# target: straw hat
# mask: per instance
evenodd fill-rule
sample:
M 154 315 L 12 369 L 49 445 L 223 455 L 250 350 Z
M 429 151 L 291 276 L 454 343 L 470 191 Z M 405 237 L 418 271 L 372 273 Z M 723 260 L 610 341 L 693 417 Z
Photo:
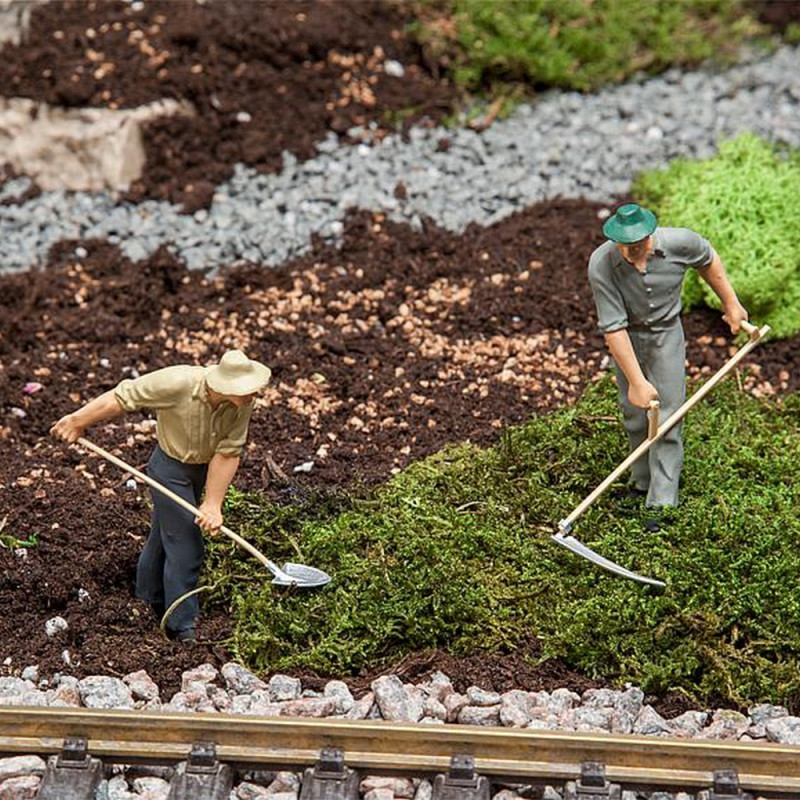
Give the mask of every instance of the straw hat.
M 609 239 L 618 243 L 629 244 L 643 240 L 654 232 L 657 226 L 656 216 L 650 211 L 636 204 L 630 203 L 619 207 L 614 215 L 608 218 L 603 226 L 603 233 Z
M 270 368 L 254 360 L 249 359 L 241 350 L 230 350 L 223 355 L 218 364 L 210 368 L 206 375 L 207 386 L 213 391 L 225 395 L 243 396 L 255 393 L 267 385 L 271 376 Z

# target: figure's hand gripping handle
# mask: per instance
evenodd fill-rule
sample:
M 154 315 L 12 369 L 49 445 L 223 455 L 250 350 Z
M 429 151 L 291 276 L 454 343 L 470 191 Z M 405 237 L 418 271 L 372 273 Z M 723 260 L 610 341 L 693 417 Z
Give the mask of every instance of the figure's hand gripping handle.
M 748 335 L 751 341 L 756 341 L 770 329 L 766 326 L 764 331 L 746 320 L 743 320 L 740 325 L 741 329 Z

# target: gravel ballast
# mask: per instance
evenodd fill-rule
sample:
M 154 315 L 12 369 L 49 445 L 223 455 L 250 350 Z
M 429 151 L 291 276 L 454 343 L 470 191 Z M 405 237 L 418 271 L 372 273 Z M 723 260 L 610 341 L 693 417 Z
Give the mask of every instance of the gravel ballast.
M 632 685 L 622 690 L 590 689 L 580 695 L 567 689 L 533 692 L 513 690 L 497 694 L 472 685 L 463 694 L 456 691 L 449 677 L 438 670 L 419 684 L 404 683 L 396 674 L 374 679 L 370 690 L 356 700 L 345 682 L 330 680 L 321 691 L 304 689 L 299 679 L 276 673 L 267 683 L 235 663 L 226 663 L 220 670 L 207 663 L 183 673 L 181 690 L 168 700 L 160 698 L 159 689 L 144 670 L 118 678 L 93 675 L 80 680 L 66 675 L 38 683 L 20 678 L 0 678 L 0 703 L 11 706 L 44 706 L 120 710 L 136 708 L 150 711 L 239 714 L 280 717 L 331 718 L 351 720 L 382 720 L 399 723 L 442 724 L 452 723 L 521 729 L 572 731 L 726 741 L 770 742 L 792 745 L 800 744 L 800 719 L 790 715 L 785 707 L 763 704 L 749 708 L 747 714 L 725 709 L 689 711 L 667 720 L 646 702 L 644 691 Z M 141 768 L 106 777 L 98 792 L 98 798 L 133 800 L 137 798 L 166 799 L 171 771 L 159 768 L 146 775 Z M 284 800 L 297 800 L 301 776 L 290 772 L 257 772 L 241 777 L 231 796 L 232 800 L 252 800 L 286 794 Z M 420 799 L 430 797 L 430 783 L 417 779 L 363 776 L 360 793 L 367 800 Z M 0 759 L 0 797 L 26 797 L 15 792 L 24 776 L 24 791 L 37 789 L 45 763 L 35 755 Z M 522 789 L 497 787 L 503 800 L 514 800 Z M 547 788 L 552 799 L 562 796 L 555 789 Z M 658 792 L 662 800 L 677 796 Z M 627 800 L 642 796 L 627 791 Z
M 318 144 L 319 156 L 302 162 L 285 153 L 283 170 L 266 176 L 239 165 L 230 181 L 217 187 L 211 206 L 186 215 L 179 206 L 153 201 L 119 204 L 107 193 L 46 192 L 19 204 L 0 205 L 0 234 L 4 242 L 3 271 L 18 271 L 44 263 L 50 246 L 62 239 L 102 238 L 118 244 L 130 259 L 143 259 L 165 243 L 192 269 L 246 262 L 275 265 L 309 249 L 312 234 L 336 241 L 342 232 L 345 210 L 358 206 L 418 225 L 425 216 L 451 231 L 462 231 L 469 223 L 490 224 L 537 201 L 563 197 L 609 202 L 627 193 L 635 176 L 644 169 L 663 167 L 678 157 L 707 158 L 715 153 L 720 140 L 750 131 L 778 143 L 800 148 L 800 47 L 783 47 L 768 57 L 739 65 L 723 73 L 673 71 L 641 83 L 631 83 L 589 95 L 553 92 L 534 105 L 521 105 L 513 116 L 480 133 L 467 129 L 417 128 L 370 143 L 370 130 L 350 130 L 365 140 L 358 145 L 340 144 L 335 135 Z

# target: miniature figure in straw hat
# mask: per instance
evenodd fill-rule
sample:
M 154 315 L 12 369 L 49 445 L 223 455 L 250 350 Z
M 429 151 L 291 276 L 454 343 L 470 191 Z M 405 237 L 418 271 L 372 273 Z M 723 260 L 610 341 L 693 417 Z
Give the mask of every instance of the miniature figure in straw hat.
M 209 368 L 187 365 L 167 367 L 123 382 L 55 423 L 50 432 L 70 443 L 76 441 L 90 425 L 141 408 L 155 409 L 157 421 L 157 445 L 146 468 L 149 475 L 200 509 L 196 518 L 159 492 L 152 491 L 153 509 L 151 529 L 137 567 L 136 595 L 150 603 L 159 619 L 171 603 L 196 587 L 204 552 L 201 530 L 212 533 L 223 524 L 222 505 L 228 488 L 238 468 L 255 398 L 270 380 L 271 370 L 238 350 L 227 351 L 218 364 Z M 170 616 L 167 631 L 174 639 L 195 642 L 195 626 L 199 609 L 196 595 L 181 602 Z
M 719 256 L 709 242 L 697 233 L 685 228 L 658 227 L 655 214 L 636 204 L 625 204 L 602 225 L 608 241 L 594 251 L 589 261 L 589 278 L 596 306 L 599 326 L 613 359 L 624 423 L 632 452 L 647 436 L 646 410 L 653 400 L 659 400 L 662 419 L 667 418 L 683 404 L 685 396 L 685 342 L 680 318 L 682 280 L 688 268 L 696 269 L 720 299 L 724 319 L 735 334 L 748 316 L 732 287 Z M 646 526 L 646 530 L 657 531 L 669 517 L 669 509 L 677 505 L 679 482 L 683 459 L 681 424 L 674 427 L 632 466 L 630 495 L 646 497 L 646 507 L 658 510 Z

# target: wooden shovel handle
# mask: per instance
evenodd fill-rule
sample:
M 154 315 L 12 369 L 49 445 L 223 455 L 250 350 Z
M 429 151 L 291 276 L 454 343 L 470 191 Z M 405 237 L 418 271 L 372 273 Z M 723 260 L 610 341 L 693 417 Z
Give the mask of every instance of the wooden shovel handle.
M 199 509 L 165 486 L 87 439 L 80 437 L 76 443 L 98 455 L 133 475 L 145 483 L 169 498 L 196 516 L 200 515 Z M 285 573 L 251 544 L 224 525 L 219 530 L 256 558 L 275 575 Z

